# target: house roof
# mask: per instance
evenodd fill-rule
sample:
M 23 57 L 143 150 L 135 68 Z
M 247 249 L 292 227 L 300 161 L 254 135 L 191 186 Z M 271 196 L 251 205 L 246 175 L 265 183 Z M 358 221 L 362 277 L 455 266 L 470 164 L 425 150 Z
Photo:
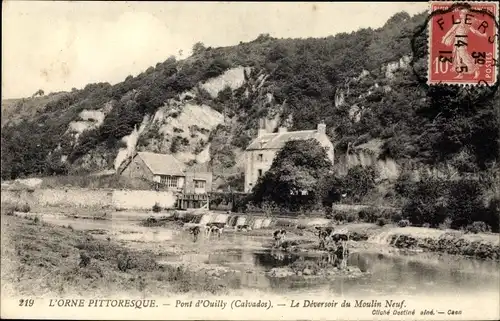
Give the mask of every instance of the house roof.
M 284 146 L 286 142 L 293 140 L 305 140 L 315 138 L 319 135 L 317 130 L 304 130 L 302 131 L 295 131 L 291 132 L 277 133 L 265 134 L 253 140 L 246 150 L 274 149 L 280 149 Z
M 160 154 L 148 152 L 138 152 L 137 154 L 144 162 L 154 175 L 165 175 L 180 176 L 184 176 L 184 171 L 186 167 L 183 163 L 176 159 L 173 155 L 169 154 Z

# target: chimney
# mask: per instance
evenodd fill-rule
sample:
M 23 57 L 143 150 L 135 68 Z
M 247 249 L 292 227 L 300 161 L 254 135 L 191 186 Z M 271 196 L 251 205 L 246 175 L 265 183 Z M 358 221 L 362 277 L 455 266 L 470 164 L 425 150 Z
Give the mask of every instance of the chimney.
M 266 128 L 266 120 L 262 118 L 260 119 L 259 120 L 259 124 L 257 137 L 260 137 L 267 133 Z
M 278 133 L 286 133 L 287 131 L 287 127 L 280 126 L 278 129 Z
M 318 124 L 317 129 L 318 133 L 321 134 L 326 134 L 326 123 L 325 125 L 324 121 L 320 121 L 322 122 Z

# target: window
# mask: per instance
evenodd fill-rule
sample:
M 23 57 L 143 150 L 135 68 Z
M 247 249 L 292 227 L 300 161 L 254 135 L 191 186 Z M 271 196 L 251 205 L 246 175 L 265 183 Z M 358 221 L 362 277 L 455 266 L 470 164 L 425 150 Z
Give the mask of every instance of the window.
M 168 187 L 178 187 L 178 177 L 175 177 L 163 175 L 161 176 L 160 177 L 160 183 L 167 186 Z
M 263 154 L 258 154 L 257 160 L 260 162 L 264 161 L 263 160 Z
M 261 177 L 262 175 L 262 169 L 259 169 L 258 172 L 258 177 Z
M 204 189 L 205 187 L 206 182 L 203 180 L 194 180 L 194 185 L 196 189 Z

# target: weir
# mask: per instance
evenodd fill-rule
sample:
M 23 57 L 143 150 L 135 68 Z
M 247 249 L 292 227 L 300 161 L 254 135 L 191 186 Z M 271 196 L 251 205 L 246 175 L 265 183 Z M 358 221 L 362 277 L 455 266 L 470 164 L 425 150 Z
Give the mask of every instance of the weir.
M 271 227 L 276 224 L 276 220 L 272 218 L 266 217 L 257 217 L 250 215 L 239 215 L 224 213 L 216 213 L 212 212 L 200 213 L 177 212 L 172 216 L 178 219 L 187 222 L 201 225 L 205 225 L 208 223 L 226 223 L 228 228 L 235 228 L 239 225 L 247 225 L 254 229 L 258 229 L 267 228 Z

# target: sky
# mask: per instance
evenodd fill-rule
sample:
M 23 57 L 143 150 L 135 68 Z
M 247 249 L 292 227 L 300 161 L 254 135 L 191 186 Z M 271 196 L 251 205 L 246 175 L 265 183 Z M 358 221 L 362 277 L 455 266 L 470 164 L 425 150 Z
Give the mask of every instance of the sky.
M 377 28 L 383 26 L 389 17 L 402 10 L 412 15 L 428 10 L 428 2 L 402 3 L 398 2 L 366 3 L 354 2 L 317 3 L 271 2 L 249 3 L 225 2 L 158 2 L 70 1 L 20 1 L 8 0 L 3 2 L 2 11 L 2 99 L 26 97 L 41 89 L 46 93 L 82 88 L 88 83 L 107 82 L 114 84 L 124 80 L 129 75 L 136 75 L 173 55 L 180 60 L 190 55 L 193 44 L 199 41 L 208 46 L 216 47 L 233 45 L 254 40 L 258 35 L 267 33 L 276 38 L 293 38 L 324 37 L 342 32 L 349 32 L 368 27 Z

